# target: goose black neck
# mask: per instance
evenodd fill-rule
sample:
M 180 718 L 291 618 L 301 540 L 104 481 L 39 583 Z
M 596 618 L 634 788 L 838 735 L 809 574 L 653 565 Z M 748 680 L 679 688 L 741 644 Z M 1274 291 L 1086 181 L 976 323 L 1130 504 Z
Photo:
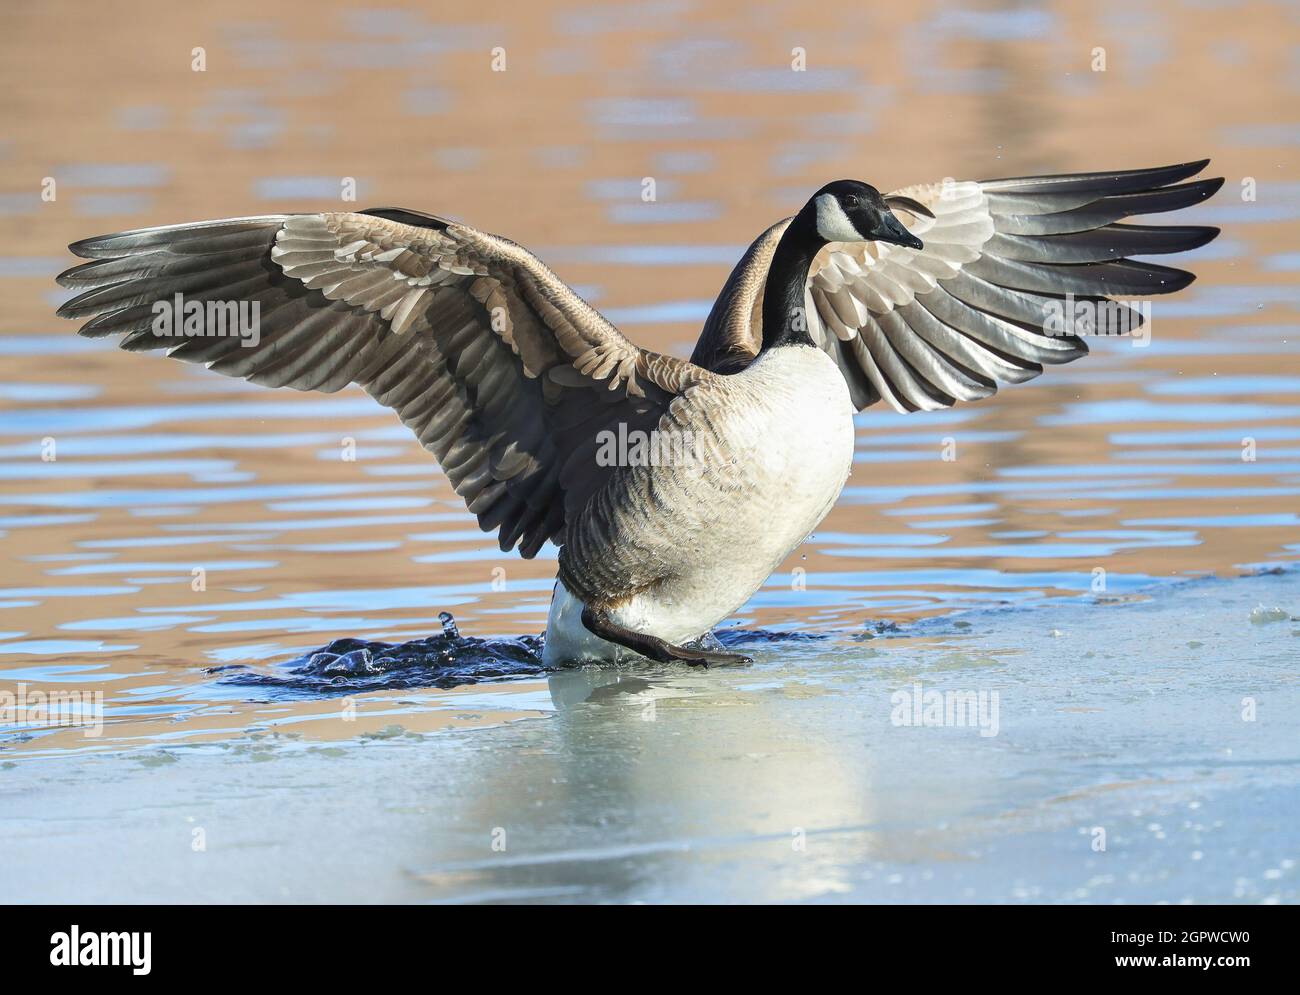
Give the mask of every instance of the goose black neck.
M 770 263 L 765 283 L 762 310 L 763 350 L 783 345 L 803 344 L 815 345 L 809 331 L 809 318 L 805 309 L 805 290 L 809 269 L 815 256 L 825 243 L 817 233 L 815 221 L 806 208 L 794 217 L 782 235 Z

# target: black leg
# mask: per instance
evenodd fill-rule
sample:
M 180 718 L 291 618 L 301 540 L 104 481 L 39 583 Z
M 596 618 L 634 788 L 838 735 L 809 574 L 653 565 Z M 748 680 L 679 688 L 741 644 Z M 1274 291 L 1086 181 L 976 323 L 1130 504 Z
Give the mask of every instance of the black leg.
M 738 653 L 722 652 L 674 645 L 658 637 L 633 631 L 612 621 L 604 609 L 585 606 L 581 618 L 584 626 L 596 636 L 625 647 L 650 659 L 660 662 L 680 661 L 695 666 L 750 664 L 753 658 Z

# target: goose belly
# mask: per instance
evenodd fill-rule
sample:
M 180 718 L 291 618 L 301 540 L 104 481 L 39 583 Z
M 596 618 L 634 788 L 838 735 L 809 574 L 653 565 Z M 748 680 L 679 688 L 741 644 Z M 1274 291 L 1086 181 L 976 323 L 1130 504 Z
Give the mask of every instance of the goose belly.
M 556 581 L 549 611 L 543 648 L 543 661 L 548 666 L 556 666 L 565 663 L 596 662 L 619 662 L 638 658 L 638 654 L 629 649 L 602 639 L 589 631 L 580 620 L 585 604 L 567 589 L 561 580 Z
M 727 378 L 725 397 L 701 399 L 699 416 L 684 416 L 695 430 L 711 434 L 709 439 L 727 459 L 704 473 L 661 472 L 654 480 L 655 518 L 630 513 L 623 540 L 635 542 L 656 564 L 658 577 L 609 609 L 613 619 L 623 626 L 680 644 L 700 636 L 741 607 L 829 512 L 847 479 L 853 456 L 852 406 L 842 373 L 826 354 L 812 347 L 786 346 L 766 352 L 747 370 Z M 556 639 L 584 659 L 600 655 L 602 648 L 588 644 L 571 623 L 582 607 L 560 584 L 551 610 Z M 548 628 L 548 657 L 552 637 Z
M 744 605 L 783 561 L 826 517 L 840 493 L 851 469 L 854 439 L 851 402 L 841 371 L 825 353 L 812 347 L 789 346 L 771 350 L 743 374 L 748 402 L 736 405 L 718 430 L 727 440 L 736 462 L 702 489 L 692 511 L 696 526 L 671 572 L 659 583 L 630 599 L 618 621 L 676 642 L 697 637 Z

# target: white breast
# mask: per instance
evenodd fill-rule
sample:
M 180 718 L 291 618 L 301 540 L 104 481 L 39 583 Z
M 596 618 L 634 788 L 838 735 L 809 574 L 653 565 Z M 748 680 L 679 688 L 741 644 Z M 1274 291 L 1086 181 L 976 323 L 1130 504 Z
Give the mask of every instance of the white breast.
M 763 354 L 751 367 L 729 379 L 736 381 L 733 403 L 721 407 L 713 422 L 736 461 L 701 488 L 694 507 L 681 512 L 695 518 L 697 539 L 673 566 L 671 580 L 636 597 L 619 613 L 622 623 L 676 642 L 699 636 L 741 607 L 829 512 L 847 479 L 854 451 L 853 408 L 842 372 L 824 352 L 812 346 L 783 346 Z
M 684 484 L 682 478 L 666 478 L 656 486 L 674 499 L 657 507 L 656 514 L 672 516 L 670 521 L 641 521 L 659 537 L 673 537 L 655 544 L 655 563 L 665 578 L 610 611 L 614 622 L 680 645 L 702 635 L 740 608 L 829 512 L 848 477 L 854 449 L 853 408 L 842 372 L 824 352 L 811 346 L 782 346 L 765 352 L 746 370 L 726 378 L 720 393 L 698 401 L 703 407 L 691 424 L 707 425 L 714 441 L 730 457 Z M 557 582 L 548 621 L 546 661 L 619 659 L 635 655 L 590 634 L 581 623 L 582 603 Z

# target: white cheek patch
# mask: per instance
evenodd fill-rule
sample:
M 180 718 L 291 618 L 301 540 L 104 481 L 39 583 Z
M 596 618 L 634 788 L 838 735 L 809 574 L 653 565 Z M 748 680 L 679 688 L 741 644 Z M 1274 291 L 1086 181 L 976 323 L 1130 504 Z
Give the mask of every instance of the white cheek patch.
M 836 198 L 829 194 L 821 194 L 816 199 L 816 225 L 819 236 L 824 240 L 830 242 L 860 242 L 866 239 L 856 230 Z

